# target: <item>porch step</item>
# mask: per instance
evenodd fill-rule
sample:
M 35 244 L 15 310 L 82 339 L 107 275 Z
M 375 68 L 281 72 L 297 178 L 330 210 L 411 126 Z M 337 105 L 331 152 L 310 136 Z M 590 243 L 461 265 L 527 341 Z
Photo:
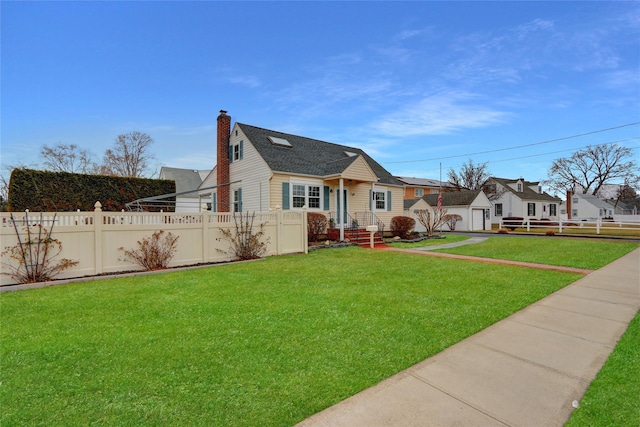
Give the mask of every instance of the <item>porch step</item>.
M 344 229 L 344 239 L 356 244 L 362 247 L 370 247 L 370 234 L 365 228 L 356 230 L 352 229 Z M 374 247 L 386 247 L 386 244 L 382 238 L 378 233 L 374 233 Z M 335 236 L 339 236 L 339 229 L 330 229 L 328 234 Z

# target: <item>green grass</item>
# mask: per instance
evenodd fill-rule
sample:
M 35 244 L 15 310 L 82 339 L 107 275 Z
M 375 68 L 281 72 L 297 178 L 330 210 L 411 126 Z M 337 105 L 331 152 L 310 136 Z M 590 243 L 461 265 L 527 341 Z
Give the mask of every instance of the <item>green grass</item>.
M 593 426 L 605 427 L 634 426 L 640 425 L 640 406 L 638 402 L 640 391 L 640 314 L 637 314 L 620 340 L 596 378 L 591 384 L 581 402 L 579 408 L 574 411 L 566 426 L 570 427 Z
M 640 246 L 636 243 L 617 241 L 594 240 L 573 238 L 539 237 L 492 236 L 485 242 L 452 248 L 437 250 L 447 253 L 510 260 L 589 269 L 598 269 Z
M 413 254 L 379 251 L 350 247 L 208 268 L 58 286 L 0 294 L 0 348 L 0 425 L 143 425 L 290 426 L 438 352 L 578 279 L 577 274 L 442 259 Z
M 456 235 L 448 234 L 444 238 L 440 238 L 426 239 L 421 241 L 408 243 L 406 242 L 392 242 L 388 243 L 389 246 L 397 248 L 404 248 L 406 249 L 440 245 L 464 241 L 470 238 L 467 236 L 460 235 Z

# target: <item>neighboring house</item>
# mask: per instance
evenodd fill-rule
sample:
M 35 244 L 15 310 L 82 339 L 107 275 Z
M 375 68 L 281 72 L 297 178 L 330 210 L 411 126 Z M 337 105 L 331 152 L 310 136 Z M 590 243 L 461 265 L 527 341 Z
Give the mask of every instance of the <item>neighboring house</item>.
M 570 219 L 591 220 L 595 220 L 605 218 L 612 218 L 614 214 L 621 214 L 623 210 L 622 206 L 617 208 L 612 204 L 595 196 L 590 194 L 575 193 L 567 195 L 568 199 L 567 206 L 569 217 Z
M 437 180 L 422 178 L 403 177 L 397 176 L 395 178 L 404 184 L 404 199 L 407 200 L 416 199 L 428 194 L 437 194 L 441 192 L 456 191 L 455 186 L 447 182 L 442 182 Z
M 490 201 L 482 190 L 476 190 L 474 191 L 466 191 L 442 193 L 442 208 L 447 210 L 447 214 L 455 214 L 460 215 L 462 219 L 458 221 L 455 227 L 455 231 L 476 231 L 491 230 L 491 223 L 490 219 L 491 205 Z M 419 210 L 430 209 L 436 209 L 438 205 L 438 194 L 428 194 L 419 199 L 407 200 L 404 201 L 405 215 L 410 217 L 416 220 L 415 231 L 422 232 L 426 231 L 424 226 L 419 221 L 415 212 Z M 447 225 L 443 223 L 442 230 L 448 230 Z
M 392 217 L 403 214 L 403 185 L 386 170 L 360 149 L 238 123 L 231 128 L 231 118 L 222 110 L 218 119 L 217 165 L 203 182 L 201 188 L 217 187 L 211 197 L 213 210 L 219 212 L 265 211 L 274 209 L 297 210 L 305 208 L 310 212 L 324 213 L 342 232 L 357 221 L 361 227 L 374 223 L 388 228 Z
M 207 203 L 210 200 L 204 200 L 198 195 L 197 191 L 200 187 L 204 179 L 211 171 L 174 168 L 163 166 L 160 171 L 159 178 L 162 179 L 175 181 L 176 185 L 176 189 L 175 212 L 198 212 L 202 210 L 207 210 Z
M 522 178 L 516 179 L 508 179 L 492 177 L 485 183 L 484 189 L 485 193 L 491 198 L 493 206 L 492 217 L 492 223 L 499 224 L 502 218 L 507 217 L 521 217 L 525 219 L 560 219 L 560 212 L 559 208 L 562 201 L 558 198 L 550 195 L 542 191 L 541 185 L 537 182 L 530 182 L 526 181 Z

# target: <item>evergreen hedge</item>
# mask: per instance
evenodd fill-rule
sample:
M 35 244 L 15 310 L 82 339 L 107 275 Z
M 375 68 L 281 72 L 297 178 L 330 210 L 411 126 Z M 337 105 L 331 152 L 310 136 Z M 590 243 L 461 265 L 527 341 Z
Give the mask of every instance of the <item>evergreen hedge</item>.
M 99 175 L 91 175 L 33 170 L 29 169 L 13 169 L 10 179 L 8 199 L 9 211 L 19 212 L 28 209 L 33 212 L 58 212 L 79 210 L 84 211 L 93 211 L 96 201 L 100 201 L 103 211 L 120 211 L 126 208 L 125 204 L 138 199 L 172 193 L 176 192 L 175 181 L 143 178 L 118 177 Z

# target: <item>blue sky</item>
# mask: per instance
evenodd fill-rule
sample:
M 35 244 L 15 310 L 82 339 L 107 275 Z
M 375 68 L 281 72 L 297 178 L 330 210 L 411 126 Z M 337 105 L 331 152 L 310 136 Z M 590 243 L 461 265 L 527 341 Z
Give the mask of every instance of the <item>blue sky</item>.
M 468 161 L 485 162 L 494 176 L 544 180 L 552 160 L 589 145 L 618 141 L 640 155 L 640 112 L 640 2 L 537 2 L 355 2 L 2 2 L 1 156 L 3 165 L 38 164 L 42 145 L 75 144 L 91 151 L 98 161 L 117 135 L 135 130 L 151 134 L 157 165 L 206 170 L 215 166 L 215 123 L 219 109 L 226 109 L 234 121 L 361 148 L 395 175 L 436 178 Z

